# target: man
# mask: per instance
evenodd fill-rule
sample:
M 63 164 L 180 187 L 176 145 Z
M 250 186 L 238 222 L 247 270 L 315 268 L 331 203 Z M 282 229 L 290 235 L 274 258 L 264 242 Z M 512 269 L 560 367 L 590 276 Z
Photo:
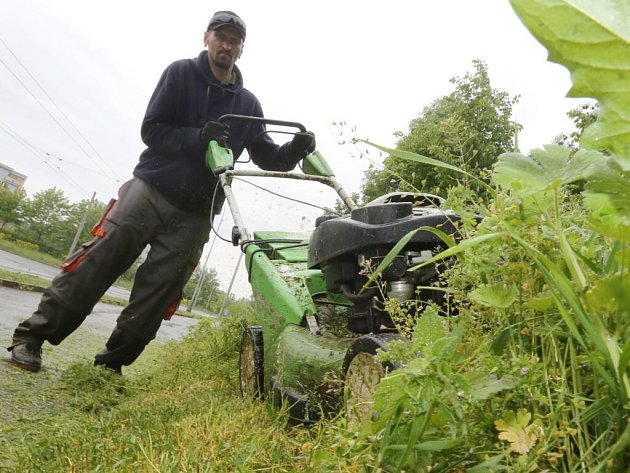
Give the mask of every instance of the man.
M 231 11 L 219 11 L 214 14 L 204 35 L 205 50 L 195 59 L 177 61 L 169 66 L 162 75 L 149 102 L 141 129 L 141 136 L 146 146 L 133 173 L 134 177 L 120 188 L 118 201 L 109 208 L 101 222 L 93 230 L 94 239 L 63 263 L 61 272 L 42 296 L 38 309 L 15 329 L 11 348 L 12 363 L 33 372 L 41 368 L 41 347 L 44 341 L 57 345 L 79 327 L 105 292 L 138 257 L 146 246 L 150 244 L 150 250 L 143 264 L 138 268 L 128 306 L 123 309 L 105 349 L 96 355 L 94 363 L 120 373 L 122 367 L 132 363 L 155 336 L 162 320 L 171 316 L 179 304 L 184 286 L 200 258 L 210 230 L 212 217 L 220 211 L 224 197 L 220 192 L 212 210 L 213 195 L 217 180 L 205 166 L 204 156 L 210 140 L 228 144 L 237 159 L 246 147 L 254 164 L 266 170 L 289 171 L 316 147 L 313 133 L 297 133 L 290 142 L 278 147 L 266 133 L 264 125 L 251 122 L 220 123 L 216 120 L 225 113 L 263 117 L 261 105 L 255 96 L 244 87 L 241 73 L 235 64 L 242 54 L 246 32 L 245 22 Z

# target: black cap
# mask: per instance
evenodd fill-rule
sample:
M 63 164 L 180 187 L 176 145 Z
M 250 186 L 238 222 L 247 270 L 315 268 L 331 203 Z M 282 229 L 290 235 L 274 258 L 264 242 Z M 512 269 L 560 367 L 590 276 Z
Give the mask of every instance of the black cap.
M 244 22 L 238 15 L 231 11 L 216 11 L 210 21 L 206 31 L 215 30 L 222 26 L 228 25 L 233 27 L 238 30 L 244 41 L 246 34 L 246 26 Z

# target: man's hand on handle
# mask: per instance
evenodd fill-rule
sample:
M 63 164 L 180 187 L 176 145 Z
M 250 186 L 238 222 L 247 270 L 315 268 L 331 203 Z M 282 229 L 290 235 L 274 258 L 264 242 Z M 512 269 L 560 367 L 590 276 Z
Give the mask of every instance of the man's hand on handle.
M 217 141 L 221 146 L 226 147 L 229 134 L 229 125 L 216 121 L 207 121 L 203 127 L 200 132 L 200 139 L 204 148 L 207 148 L 209 141 Z
M 313 152 L 316 147 L 316 143 L 315 136 L 313 132 L 308 131 L 306 132 L 300 132 L 295 134 L 291 142 L 291 153 L 297 158 L 302 159 Z

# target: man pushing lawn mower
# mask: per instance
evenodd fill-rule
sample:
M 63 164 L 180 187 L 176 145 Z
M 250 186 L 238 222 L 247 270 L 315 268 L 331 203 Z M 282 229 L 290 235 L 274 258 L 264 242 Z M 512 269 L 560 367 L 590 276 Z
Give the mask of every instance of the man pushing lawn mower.
M 141 154 L 132 179 L 121 186 L 118 201 L 110 204 L 102 220 L 92 231 L 94 238 L 62 264 L 62 271 L 43 294 L 37 310 L 16 328 L 10 350 L 15 366 L 35 372 L 41 368 L 41 346 L 46 341 L 56 346 L 80 326 L 106 291 L 132 264 L 149 244 L 151 249 L 137 271 L 128 305 L 122 311 L 104 350 L 95 355 L 95 364 L 120 373 L 123 367 L 133 363 L 156 334 L 163 319 L 169 319 L 179 305 L 183 289 L 199 259 L 209 234 L 213 217 L 220 212 L 224 198 L 221 188 L 213 200 L 217 179 L 205 164 L 205 153 L 211 140 L 226 145 L 237 159 L 246 148 L 253 162 L 262 169 L 273 171 L 288 171 L 315 149 L 315 138 L 311 132 L 297 132 L 291 141 L 279 147 L 268 135 L 263 121 L 234 122 L 229 127 L 217 118 L 227 114 L 263 117 L 262 107 L 254 94 L 244 88 L 241 72 L 235 64 L 243 52 L 246 30 L 244 21 L 232 11 L 219 11 L 213 15 L 203 36 L 205 50 L 195 59 L 177 60 L 164 71 L 150 100 L 141 126 L 141 136 L 147 147 Z

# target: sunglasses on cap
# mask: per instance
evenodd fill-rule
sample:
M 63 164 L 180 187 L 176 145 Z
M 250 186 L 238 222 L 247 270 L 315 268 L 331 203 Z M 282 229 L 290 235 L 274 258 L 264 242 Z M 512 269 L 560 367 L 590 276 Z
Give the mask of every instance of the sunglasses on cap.
M 246 28 L 245 24 L 241 18 L 233 12 L 227 11 L 218 11 L 212 17 L 208 26 L 207 30 L 213 30 L 225 25 L 232 26 L 237 29 L 243 38 L 244 40 L 246 33 Z

